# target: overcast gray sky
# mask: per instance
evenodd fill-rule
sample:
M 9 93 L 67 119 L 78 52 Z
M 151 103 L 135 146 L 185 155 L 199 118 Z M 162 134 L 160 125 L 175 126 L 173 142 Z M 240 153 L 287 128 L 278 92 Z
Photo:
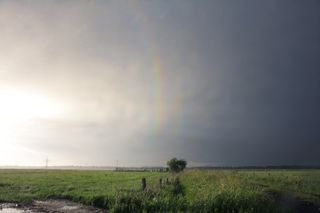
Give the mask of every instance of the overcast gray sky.
M 114 166 L 118 160 L 120 166 L 164 165 L 170 157 L 184 157 L 192 165 L 320 165 L 320 12 L 320 1 L 272 0 L 259 1 L 249 0 L 220 1 L 216 0 L 128 1 L 93 1 L 0 1 L 0 165 L 43 165 L 47 156 L 51 165 L 79 165 Z

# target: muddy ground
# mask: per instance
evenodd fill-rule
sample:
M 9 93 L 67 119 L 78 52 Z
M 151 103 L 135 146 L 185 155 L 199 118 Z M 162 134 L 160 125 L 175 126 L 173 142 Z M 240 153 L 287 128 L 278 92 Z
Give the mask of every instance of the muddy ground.
M 82 205 L 80 204 L 65 200 L 49 200 L 45 201 L 35 201 L 30 205 L 27 206 L 10 203 L 6 203 L 0 204 L 0 213 L 54 213 L 101 213 L 106 212 L 108 211 L 88 206 Z

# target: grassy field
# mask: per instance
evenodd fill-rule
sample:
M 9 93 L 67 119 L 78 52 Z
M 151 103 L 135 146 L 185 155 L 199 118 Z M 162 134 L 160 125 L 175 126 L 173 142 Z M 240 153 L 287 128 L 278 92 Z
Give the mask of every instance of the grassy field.
M 122 172 L 100 171 L 70 171 L 48 170 L 0 170 L 0 202 L 15 202 L 28 204 L 35 200 L 58 199 L 67 199 L 77 202 L 107 209 L 112 212 L 285 212 L 287 207 L 282 206 L 280 196 L 295 197 L 320 205 L 320 170 L 279 170 L 261 171 L 245 170 L 205 171 L 189 170 L 175 176 L 168 173 L 146 172 Z M 144 176 L 147 181 L 147 190 L 141 191 L 141 180 Z M 159 181 L 161 177 L 165 184 L 161 188 Z

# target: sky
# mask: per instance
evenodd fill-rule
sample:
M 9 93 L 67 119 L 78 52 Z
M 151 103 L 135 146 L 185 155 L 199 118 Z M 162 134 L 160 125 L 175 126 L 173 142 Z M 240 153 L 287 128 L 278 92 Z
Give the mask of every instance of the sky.
M 47 157 L 50 165 L 113 166 L 118 162 L 118 166 L 162 166 L 172 157 L 185 158 L 191 166 L 211 166 L 320 165 L 320 13 L 320 0 L 303 1 L 293 0 L 266 0 L 262 1 L 244 0 L 225 1 L 221 0 L 170 0 L 166 1 L 146 0 L 127 0 L 30 1 L 5 1 L 0 2 L 0 165 L 44 166 Z

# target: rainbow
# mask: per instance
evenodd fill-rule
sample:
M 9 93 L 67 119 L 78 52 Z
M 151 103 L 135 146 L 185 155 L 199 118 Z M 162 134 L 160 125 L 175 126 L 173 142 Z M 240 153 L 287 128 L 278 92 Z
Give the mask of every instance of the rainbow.
M 152 27 L 149 27 L 148 19 L 141 10 L 136 3 L 136 0 L 128 0 L 129 4 L 131 15 L 139 20 L 139 26 L 137 26 L 138 30 L 143 32 L 145 44 L 145 47 L 151 59 L 151 68 L 150 66 L 151 74 L 151 79 L 153 79 L 153 85 L 154 85 L 153 89 L 154 95 L 153 94 L 154 102 L 154 110 L 153 108 L 154 116 L 154 128 L 157 133 L 163 128 L 166 123 L 167 117 L 168 112 L 167 112 L 165 96 L 166 92 L 166 88 L 165 84 L 166 82 L 166 78 L 165 74 L 166 74 L 160 52 L 158 50 L 157 45 L 155 40 L 155 36 L 152 30 Z M 181 100 L 180 93 L 177 89 L 175 92 L 174 110 L 176 111 L 180 109 L 180 104 Z M 176 112 L 176 116 L 180 115 Z

